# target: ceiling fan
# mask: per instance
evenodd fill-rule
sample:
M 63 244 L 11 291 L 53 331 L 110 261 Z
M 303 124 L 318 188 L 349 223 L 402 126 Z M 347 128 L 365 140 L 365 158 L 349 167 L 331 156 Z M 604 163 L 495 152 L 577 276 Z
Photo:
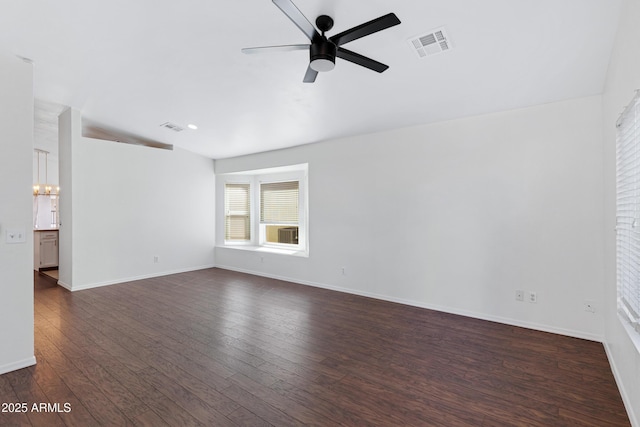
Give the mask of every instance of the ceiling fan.
M 342 45 L 352 41 L 402 23 L 395 14 L 390 13 L 347 30 L 331 37 L 326 37 L 324 33 L 332 29 L 334 22 L 332 18 L 326 15 L 320 15 L 316 20 L 316 25 L 321 34 L 316 29 L 300 11 L 291 0 L 271 0 L 309 39 L 312 44 L 301 44 L 244 48 L 241 52 L 248 54 L 267 52 L 302 50 L 308 49 L 310 54 L 310 62 L 303 80 L 306 83 L 313 83 L 316 79 L 318 72 L 324 72 L 332 70 L 335 66 L 335 58 L 338 57 L 380 73 L 389 68 L 387 65 L 343 48 Z

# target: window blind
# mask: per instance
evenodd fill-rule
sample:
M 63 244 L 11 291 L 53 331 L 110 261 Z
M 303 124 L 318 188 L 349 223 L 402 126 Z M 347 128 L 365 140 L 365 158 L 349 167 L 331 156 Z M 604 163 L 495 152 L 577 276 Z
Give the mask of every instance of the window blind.
M 260 219 L 261 223 L 276 224 L 298 224 L 299 216 L 298 202 L 299 198 L 299 181 L 287 181 L 285 182 L 262 183 L 260 186 Z
M 616 181 L 617 185 L 616 202 L 616 262 L 618 305 L 619 313 L 631 323 L 636 331 L 640 332 L 640 93 L 636 93 L 635 97 L 622 114 L 617 124 L 616 151 Z
M 250 185 L 242 183 L 227 183 L 225 186 L 225 240 L 230 241 L 245 241 L 251 239 L 250 226 Z

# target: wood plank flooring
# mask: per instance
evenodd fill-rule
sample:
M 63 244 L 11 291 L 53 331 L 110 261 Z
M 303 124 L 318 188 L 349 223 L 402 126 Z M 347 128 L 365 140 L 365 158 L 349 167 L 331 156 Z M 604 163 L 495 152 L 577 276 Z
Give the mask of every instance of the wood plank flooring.
M 63 426 L 137 425 L 146 426 L 521 426 L 630 426 L 602 345 L 598 343 L 427 310 L 222 270 L 209 269 L 70 293 L 45 276 L 35 275 L 35 348 L 38 365 L 0 376 L 0 403 L 27 402 L 28 413 L 0 413 L 0 425 Z M 59 403 L 60 411 L 31 411 L 33 403 Z

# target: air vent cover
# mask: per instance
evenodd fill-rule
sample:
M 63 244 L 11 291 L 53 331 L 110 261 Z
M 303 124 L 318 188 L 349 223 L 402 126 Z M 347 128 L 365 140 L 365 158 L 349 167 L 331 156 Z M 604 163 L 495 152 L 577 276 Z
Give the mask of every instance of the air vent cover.
M 180 132 L 184 130 L 185 129 L 173 123 L 169 122 L 166 122 L 160 125 L 160 126 L 165 128 L 176 132 Z
M 409 39 L 408 41 L 413 51 L 421 58 L 449 51 L 453 48 L 453 47 L 444 27 L 440 27 L 429 32 Z

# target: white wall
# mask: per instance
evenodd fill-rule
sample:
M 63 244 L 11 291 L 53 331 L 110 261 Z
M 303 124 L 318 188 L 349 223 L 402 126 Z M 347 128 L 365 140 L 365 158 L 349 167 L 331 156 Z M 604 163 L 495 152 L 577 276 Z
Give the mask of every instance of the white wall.
M 61 252 L 60 281 L 63 286 L 75 290 L 149 277 L 214 266 L 214 238 L 215 177 L 212 160 L 180 149 L 171 151 L 80 137 L 79 129 L 81 118 L 77 111 L 69 110 L 60 117 L 60 145 L 62 194 L 61 199 Z M 65 202 L 66 188 L 71 188 L 72 198 Z
M 635 90 L 640 89 L 640 58 L 637 53 L 640 48 L 640 28 L 637 23 L 640 18 L 640 0 L 625 0 L 618 33 L 610 64 L 603 98 L 604 102 L 604 130 L 605 146 L 604 150 L 605 216 L 604 228 L 605 238 L 605 282 L 607 313 L 606 322 L 606 347 L 633 425 L 640 426 L 640 356 L 622 325 L 616 313 L 616 277 L 615 264 L 616 260 L 615 237 L 615 197 L 616 193 L 615 174 L 615 122 L 634 95 Z
M 68 109 L 59 115 L 58 136 L 59 160 L 59 183 L 61 188 L 59 204 L 59 283 L 70 289 L 73 282 L 73 272 L 74 268 L 73 259 L 73 221 L 74 215 L 73 206 L 74 196 L 72 175 L 74 162 L 74 157 L 77 157 L 76 150 L 72 150 L 74 143 L 81 140 L 81 116 L 77 110 Z
M 285 150 L 216 161 L 216 174 L 309 162 L 309 186 L 310 258 L 301 258 L 216 247 L 216 264 L 220 267 L 249 272 L 391 300 L 587 338 L 603 339 L 603 303 L 602 120 L 601 97 L 596 96 L 531 108 L 303 146 Z M 515 290 L 537 291 L 538 304 L 515 301 Z M 217 218 L 223 218 L 222 178 L 218 177 Z M 584 300 L 594 301 L 598 309 L 595 314 L 584 311 Z
M 32 66 L 12 55 L 0 51 L 0 127 L 3 131 L 0 143 L 1 150 L 0 161 L 0 344 L 0 374 L 25 367 L 34 364 L 33 257 L 32 203 L 33 103 L 33 75 Z M 25 234 L 25 243 L 7 244 L 5 238 L 7 229 L 22 230 Z

